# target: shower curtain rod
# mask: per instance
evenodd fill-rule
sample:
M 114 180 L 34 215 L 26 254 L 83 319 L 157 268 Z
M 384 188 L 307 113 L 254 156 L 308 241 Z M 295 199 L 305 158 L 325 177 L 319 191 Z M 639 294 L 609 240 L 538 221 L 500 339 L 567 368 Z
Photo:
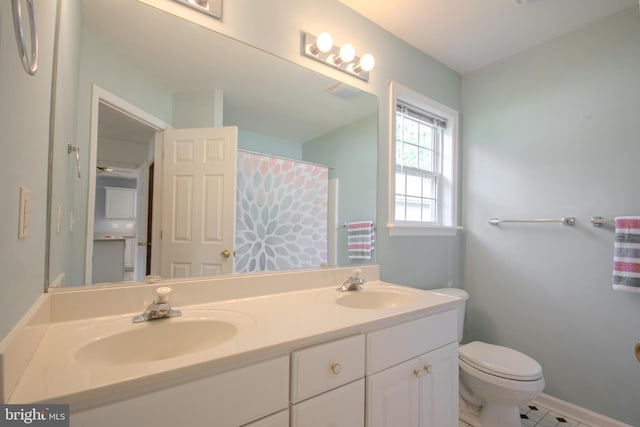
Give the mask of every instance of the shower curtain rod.
M 309 165 L 314 166 L 324 167 L 331 170 L 335 170 L 335 167 L 317 163 L 296 159 L 289 158 L 266 153 L 243 149 L 237 149 L 240 151 L 250 154 L 260 155 L 277 158 L 283 160 L 292 161 Z

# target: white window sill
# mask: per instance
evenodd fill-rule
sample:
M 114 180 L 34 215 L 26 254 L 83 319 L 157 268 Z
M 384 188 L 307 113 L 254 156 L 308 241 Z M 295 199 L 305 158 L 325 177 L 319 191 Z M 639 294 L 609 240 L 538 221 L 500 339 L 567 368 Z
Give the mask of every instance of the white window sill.
M 418 237 L 427 236 L 455 236 L 458 230 L 462 230 L 462 227 L 458 226 L 446 226 L 428 225 L 406 224 L 388 224 L 387 228 L 390 236 L 420 236 Z

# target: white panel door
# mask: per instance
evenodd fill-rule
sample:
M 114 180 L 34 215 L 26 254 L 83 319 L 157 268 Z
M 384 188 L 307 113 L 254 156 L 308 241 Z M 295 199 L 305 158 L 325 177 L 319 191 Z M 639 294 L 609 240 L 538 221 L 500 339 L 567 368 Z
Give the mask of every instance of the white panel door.
M 160 274 L 163 278 L 188 277 L 232 272 L 233 264 L 234 224 L 237 136 L 237 127 L 174 129 L 164 131 L 164 156 L 162 176 L 162 225 Z

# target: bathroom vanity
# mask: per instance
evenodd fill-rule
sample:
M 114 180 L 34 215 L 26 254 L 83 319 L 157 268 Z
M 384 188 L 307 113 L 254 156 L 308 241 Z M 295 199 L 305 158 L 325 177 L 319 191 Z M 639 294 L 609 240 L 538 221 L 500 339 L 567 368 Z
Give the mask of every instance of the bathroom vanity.
M 24 320 L 0 346 L 3 356 L 3 370 L 22 367 L 19 375 L 5 377 L 3 387 L 7 403 L 70 403 L 72 426 L 152 425 L 279 426 L 457 426 L 458 412 L 457 318 L 452 297 L 380 282 L 377 267 L 368 267 L 363 274 L 369 280 L 360 291 L 339 292 L 335 288 L 350 274 L 349 268 L 208 279 L 163 283 L 173 289 L 170 302 L 184 314 L 179 317 L 135 324 L 130 319 L 150 302 L 155 284 L 46 294 L 29 316 L 40 321 Z M 19 345 L 28 351 L 21 334 L 31 335 L 33 358 L 17 358 Z M 42 317 L 50 318 L 43 328 Z

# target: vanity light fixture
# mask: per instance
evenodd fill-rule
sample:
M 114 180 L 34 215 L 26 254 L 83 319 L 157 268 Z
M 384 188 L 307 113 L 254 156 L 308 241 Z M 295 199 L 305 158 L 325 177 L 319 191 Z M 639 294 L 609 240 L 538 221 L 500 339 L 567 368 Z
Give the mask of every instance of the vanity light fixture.
M 365 54 L 358 58 L 355 49 L 351 44 L 345 44 L 340 47 L 334 45 L 332 36 L 328 32 L 323 32 L 317 36 L 307 33 L 302 33 L 302 51 L 303 55 L 311 58 L 368 82 L 369 78 L 369 72 L 375 67 L 375 58 L 370 54 Z

